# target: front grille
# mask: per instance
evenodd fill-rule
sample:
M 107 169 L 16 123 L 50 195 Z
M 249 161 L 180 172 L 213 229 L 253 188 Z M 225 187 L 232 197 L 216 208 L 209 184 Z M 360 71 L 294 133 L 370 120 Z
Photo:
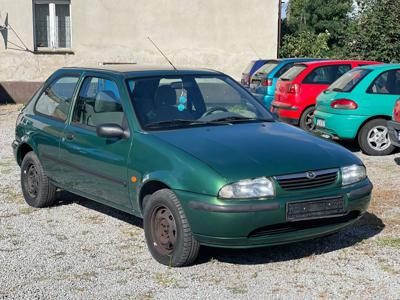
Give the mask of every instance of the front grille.
M 266 227 L 259 228 L 251 232 L 251 233 L 247 236 L 251 238 L 286 233 L 297 231 L 332 225 L 343 224 L 357 219 L 360 215 L 360 211 L 351 211 L 351 212 L 343 216 L 327 218 L 310 220 L 290 222 L 279 224 L 266 226 Z
M 317 188 L 333 184 L 337 179 L 339 169 L 327 169 L 329 170 L 324 170 L 294 174 L 279 176 L 275 177 L 281 188 L 288 191 L 303 190 Z

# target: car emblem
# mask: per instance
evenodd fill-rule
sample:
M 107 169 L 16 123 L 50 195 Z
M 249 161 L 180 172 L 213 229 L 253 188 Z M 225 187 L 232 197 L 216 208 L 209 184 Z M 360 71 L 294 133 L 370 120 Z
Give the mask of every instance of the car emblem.
M 315 179 L 316 177 L 316 173 L 311 171 L 310 171 L 306 173 L 307 178 L 310 179 Z

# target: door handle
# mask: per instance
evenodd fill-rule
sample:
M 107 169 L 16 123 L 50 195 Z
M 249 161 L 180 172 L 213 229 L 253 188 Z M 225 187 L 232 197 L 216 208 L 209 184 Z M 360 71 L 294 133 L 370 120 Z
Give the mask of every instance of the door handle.
M 66 139 L 69 140 L 73 140 L 74 139 L 74 135 L 72 133 L 68 133 L 67 135 L 66 133 Z

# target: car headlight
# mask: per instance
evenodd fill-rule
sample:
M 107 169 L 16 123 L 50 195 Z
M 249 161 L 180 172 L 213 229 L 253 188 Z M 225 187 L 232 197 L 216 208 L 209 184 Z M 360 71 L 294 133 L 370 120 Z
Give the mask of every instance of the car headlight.
M 342 184 L 343 186 L 353 184 L 358 182 L 366 178 L 366 169 L 364 166 L 358 165 L 351 165 L 353 166 L 349 166 L 343 167 L 341 168 L 342 178 Z
M 275 195 L 274 186 L 273 182 L 269 179 L 265 177 L 259 178 L 246 180 L 242 180 L 232 184 L 226 185 L 220 189 L 219 193 L 219 197 L 225 199 L 238 199 L 257 198 L 261 198 L 270 197 Z

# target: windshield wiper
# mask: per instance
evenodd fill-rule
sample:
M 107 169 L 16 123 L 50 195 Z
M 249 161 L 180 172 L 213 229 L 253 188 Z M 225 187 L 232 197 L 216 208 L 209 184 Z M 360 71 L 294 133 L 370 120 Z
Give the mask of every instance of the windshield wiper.
M 226 116 L 228 117 L 223 117 L 219 119 L 215 119 L 211 121 L 214 123 L 220 123 L 218 124 L 225 123 L 234 123 L 241 122 L 256 121 L 267 122 L 271 122 L 275 121 L 273 119 L 259 118 L 254 118 L 239 116 Z
M 221 124 L 215 122 L 209 121 L 188 120 L 183 119 L 174 119 L 176 120 L 171 120 L 155 122 L 145 125 L 145 128 L 161 128 L 166 127 L 166 128 L 170 127 L 181 126 L 203 125 L 209 125 L 207 124 L 215 125 L 219 125 Z

